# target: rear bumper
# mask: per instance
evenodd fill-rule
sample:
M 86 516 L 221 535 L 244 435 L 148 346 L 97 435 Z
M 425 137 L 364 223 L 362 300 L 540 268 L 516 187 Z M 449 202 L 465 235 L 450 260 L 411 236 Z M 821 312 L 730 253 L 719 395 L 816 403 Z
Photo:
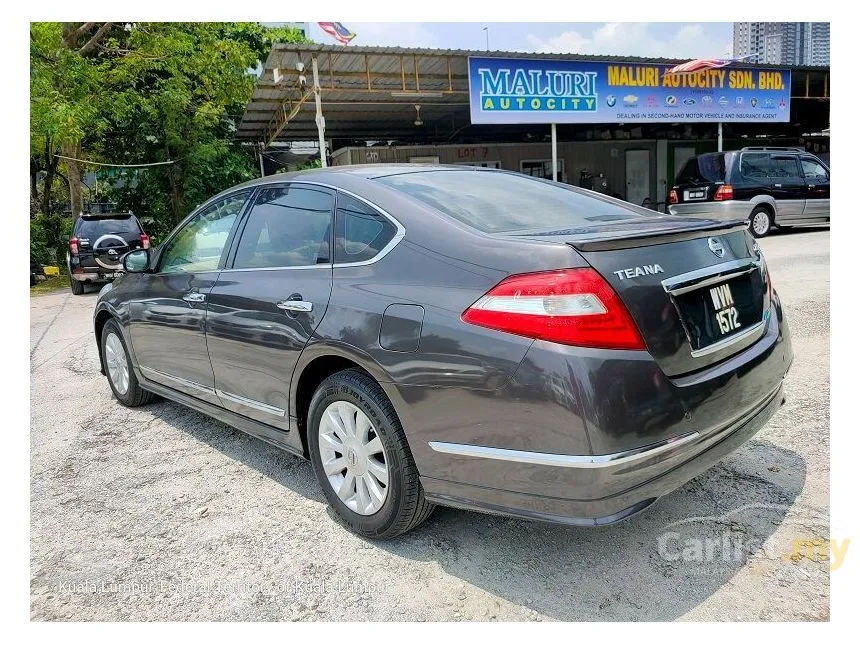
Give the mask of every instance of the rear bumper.
M 671 215 L 683 216 L 706 217 L 719 220 L 746 220 L 752 212 L 752 204 L 746 201 L 729 200 L 717 202 L 694 202 L 669 205 L 668 210 Z
M 81 273 L 71 273 L 70 275 L 72 279 L 82 282 L 108 282 L 112 281 L 117 277 L 116 275 L 120 271 L 111 271 L 107 270 L 101 271 L 97 271 L 88 269 Z
M 612 360 L 588 350 L 534 344 L 511 382 L 492 396 L 484 395 L 456 406 L 425 393 L 426 405 L 435 412 L 435 423 L 421 432 L 424 442 L 413 436 L 412 427 L 405 424 L 427 498 L 441 504 L 573 525 L 599 525 L 622 520 L 703 472 L 754 435 L 783 403 L 783 381 L 793 358 L 790 335 L 777 299 L 765 333 L 759 341 L 717 365 L 687 376 L 668 379 L 645 352 L 623 352 Z M 445 427 L 446 409 L 470 415 L 469 424 Z
M 755 408 L 721 430 L 709 436 L 689 435 L 670 445 L 663 445 L 644 450 L 631 460 L 618 459 L 601 466 L 554 466 L 558 468 L 570 467 L 580 469 L 583 487 L 595 492 L 614 479 L 640 482 L 613 495 L 588 499 L 575 499 L 497 489 L 424 477 L 421 481 L 428 499 L 439 504 L 556 523 L 580 526 L 598 526 L 618 522 L 646 508 L 658 498 L 676 489 L 706 470 L 754 436 L 767 422 L 784 402 L 783 389 L 781 385 Z M 530 470 L 533 476 L 545 477 L 547 473 L 539 470 L 553 466 L 538 466 L 525 462 L 510 462 L 524 474 Z

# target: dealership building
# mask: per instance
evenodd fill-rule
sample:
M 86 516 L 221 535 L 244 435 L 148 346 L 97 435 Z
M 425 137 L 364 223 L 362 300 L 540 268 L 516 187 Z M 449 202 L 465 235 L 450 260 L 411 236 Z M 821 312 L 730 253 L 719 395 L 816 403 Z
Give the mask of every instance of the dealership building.
M 237 138 L 258 147 L 262 172 L 269 174 L 319 155 L 320 146 L 326 148 L 325 163 L 332 165 L 397 162 L 458 164 L 506 169 L 595 189 L 638 203 L 662 203 L 676 173 L 690 157 L 703 152 L 752 146 L 798 146 L 829 160 L 829 67 L 808 66 L 777 69 L 747 64 L 680 74 L 666 73 L 681 60 L 620 57 L 298 44 L 276 44 L 270 53 L 237 130 Z

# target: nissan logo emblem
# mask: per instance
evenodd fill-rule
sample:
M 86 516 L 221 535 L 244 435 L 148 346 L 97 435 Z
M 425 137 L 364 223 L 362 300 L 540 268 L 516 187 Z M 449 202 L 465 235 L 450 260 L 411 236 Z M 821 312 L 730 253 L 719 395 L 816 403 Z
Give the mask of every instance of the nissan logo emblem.
M 708 247 L 718 258 L 722 258 L 725 254 L 725 250 L 721 242 L 718 238 L 710 237 L 708 240 Z

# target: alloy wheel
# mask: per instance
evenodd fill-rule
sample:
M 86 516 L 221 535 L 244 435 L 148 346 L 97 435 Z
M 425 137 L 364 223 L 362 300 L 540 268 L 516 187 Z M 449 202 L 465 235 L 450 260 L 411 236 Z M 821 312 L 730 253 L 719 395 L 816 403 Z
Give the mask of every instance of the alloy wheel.
M 759 211 L 754 216 L 752 222 L 752 227 L 755 233 L 760 236 L 764 235 L 770 230 L 770 219 L 767 213 L 763 211 Z
M 389 475 L 388 462 L 381 439 L 374 425 L 365 413 L 352 403 L 343 400 L 330 403 L 323 412 L 319 425 L 318 439 L 321 463 L 329 484 L 343 503 L 352 511 L 361 515 L 372 515 L 381 509 L 388 495 Z
M 129 385 L 129 368 L 124 348 L 120 339 L 115 333 L 109 332 L 105 341 L 105 361 L 109 378 L 115 389 L 119 394 L 124 395 L 128 391 Z

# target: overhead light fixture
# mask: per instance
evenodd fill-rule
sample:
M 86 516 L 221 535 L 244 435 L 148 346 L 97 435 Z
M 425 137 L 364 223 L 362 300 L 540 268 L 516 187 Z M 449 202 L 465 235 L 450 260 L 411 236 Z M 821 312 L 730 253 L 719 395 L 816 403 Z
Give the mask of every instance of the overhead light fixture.
M 416 111 L 416 117 L 414 121 L 414 125 L 418 127 L 422 126 L 423 125 L 423 121 L 421 118 L 420 112 L 421 106 L 417 104 L 414 107 Z
M 393 91 L 389 94 L 393 97 L 429 98 L 441 98 L 443 94 L 441 91 Z

